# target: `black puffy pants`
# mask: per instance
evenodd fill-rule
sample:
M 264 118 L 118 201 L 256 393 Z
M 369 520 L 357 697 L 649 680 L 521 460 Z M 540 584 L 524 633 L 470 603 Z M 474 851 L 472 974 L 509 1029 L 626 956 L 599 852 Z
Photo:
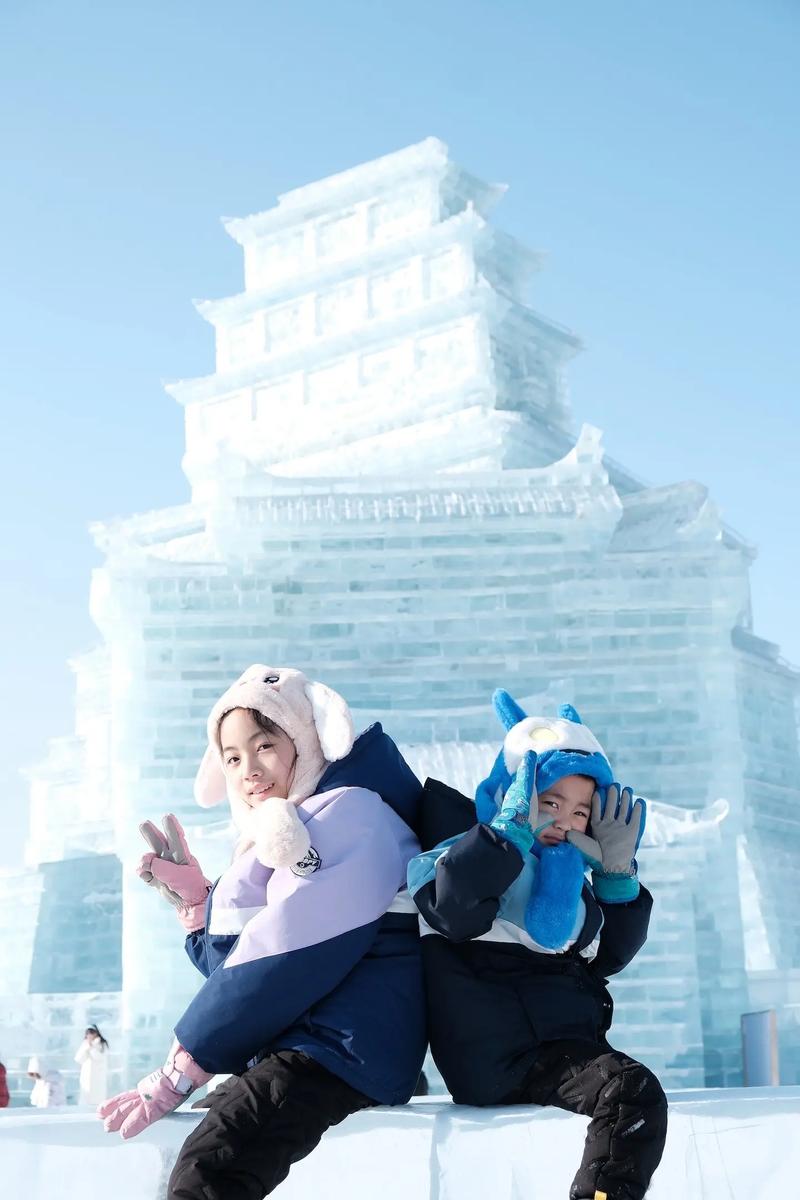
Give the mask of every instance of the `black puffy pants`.
M 583 1158 L 570 1190 L 570 1200 L 594 1200 L 596 1193 L 605 1194 L 609 1200 L 642 1200 L 663 1153 L 667 1129 L 667 1102 L 659 1081 L 647 1067 L 604 1043 L 585 1041 L 561 1040 L 543 1044 L 536 1063 L 513 1102 L 557 1107 L 590 1117 Z
M 169 1180 L 167 1200 L 262 1200 L 287 1176 L 291 1165 L 306 1156 L 318 1144 L 325 1130 L 357 1111 L 375 1103 L 302 1053 L 291 1051 L 278 1051 L 241 1075 L 220 1085 L 218 1097 L 212 1092 L 208 1114 L 183 1145 Z

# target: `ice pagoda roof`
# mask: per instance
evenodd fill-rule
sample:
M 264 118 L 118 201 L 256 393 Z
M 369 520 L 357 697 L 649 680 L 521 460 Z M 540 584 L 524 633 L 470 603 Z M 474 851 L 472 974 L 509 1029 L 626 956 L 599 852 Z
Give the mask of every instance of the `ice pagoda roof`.
M 427 324 L 442 323 L 479 312 L 503 315 L 513 310 L 518 319 L 554 340 L 565 358 L 570 357 L 581 348 L 581 340 L 568 329 L 526 306 L 516 303 L 500 293 L 483 278 L 471 289 L 444 300 L 430 301 L 423 306 L 387 318 L 375 320 L 368 325 L 344 333 L 323 337 L 232 370 L 173 382 L 165 386 L 165 390 L 182 406 L 217 399 L 238 389 L 261 384 L 270 377 L 283 375 L 296 370 L 311 370 L 318 364 L 357 350 L 376 348 L 401 336 L 414 333 L 419 329 L 420 318 L 423 314 Z
M 612 549 L 617 552 L 656 550 L 674 546 L 679 541 L 690 543 L 697 540 L 705 542 L 720 535 L 720 524 L 716 509 L 709 501 L 707 488 L 695 482 L 686 482 L 636 492 L 625 498 L 622 516 L 613 540 Z
M 96 546 L 107 554 L 122 543 L 135 543 L 142 547 L 156 546 L 172 539 L 183 539 L 203 534 L 206 526 L 206 515 L 191 503 L 153 510 L 125 517 L 90 523 L 89 530 Z
M 749 630 L 741 626 L 735 626 L 731 632 L 731 639 L 734 646 L 739 650 L 758 659 L 763 663 L 772 664 L 776 670 L 794 677 L 800 677 L 800 666 L 796 666 L 781 656 L 779 645 L 754 634 Z
M 586 425 L 569 451 L 558 462 L 536 468 L 478 471 L 373 478 L 360 476 L 285 478 L 253 465 L 242 456 L 226 451 L 227 467 L 235 470 L 238 493 L 227 496 L 226 505 L 233 504 L 243 522 L 292 525 L 382 521 L 397 518 L 419 522 L 457 517 L 485 518 L 539 514 L 553 516 L 606 516 L 601 525 L 610 530 L 619 517 L 620 501 L 604 470 L 600 430 Z M 92 524 L 89 528 L 97 547 L 107 554 L 136 548 L 156 557 L 185 562 L 216 561 L 218 554 L 207 531 L 207 512 L 202 508 L 187 504 Z
M 243 246 L 254 239 L 282 228 L 304 222 L 315 216 L 396 188 L 401 180 L 424 176 L 444 182 L 485 216 L 506 190 L 506 185 L 485 183 L 451 161 L 447 145 L 435 137 L 430 137 L 418 143 L 279 195 L 277 205 L 265 211 L 242 218 L 225 219 L 223 223 L 230 236 Z
M 644 487 L 623 497 L 623 513 L 612 542 L 611 551 L 620 553 L 650 551 L 673 548 L 677 545 L 706 544 L 712 540 L 720 540 L 728 547 L 740 550 L 749 558 L 755 558 L 756 550 L 731 529 L 723 525 L 717 508 L 709 498 L 707 487 L 695 481 L 686 481 L 658 487 Z
M 224 324 L 245 318 L 265 305 L 287 302 L 311 289 L 341 283 L 364 272 L 388 269 L 397 262 L 406 262 L 409 257 L 473 239 L 477 250 L 491 254 L 510 265 L 520 282 L 543 266 L 545 255 L 529 248 L 515 237 L 490 225 L 472 206 L 423 230 L 417 230 L 378 247 L 370 247 L 369 254 L 363 251 L 344 261 L 313 263 L 293 273 L 289 279 L 279 277 L 273 286 L 239 292 L 226 297 L 193 301 L 195 308 L 203 318 L 213 324 Z

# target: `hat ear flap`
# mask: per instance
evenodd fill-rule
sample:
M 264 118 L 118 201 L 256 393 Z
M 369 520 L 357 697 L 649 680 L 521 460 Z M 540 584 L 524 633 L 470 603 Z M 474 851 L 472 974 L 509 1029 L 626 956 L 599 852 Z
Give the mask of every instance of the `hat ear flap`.
M 226 783 L 219 753 L 215 748 L 208 746 L 203 756 L 194 781 L 194 797 L 197 804 L 202 807 L 207 808 L 212 807 L 225 800 L 227 796 Z
M 352 748 L 355 737 L 352 717 L 345 699 L 332 689 L 319 682 L 308 682 L 305 687 L 305 693 L 312 706 L 313 717 L 322 752 L 326 761 L 331 762 L 336 761 L 346 756 Z
M 570 704 L 564 704 L 559 707 L 558 713 L 560 718 L 567 720 L 575 724 L 583 724 L 580 716 L 575 708 Z
M 527 714 L 505 689 L 498 689 L 493 693 L 492 701 L 495 712 L 507 731 L 526 718 Z

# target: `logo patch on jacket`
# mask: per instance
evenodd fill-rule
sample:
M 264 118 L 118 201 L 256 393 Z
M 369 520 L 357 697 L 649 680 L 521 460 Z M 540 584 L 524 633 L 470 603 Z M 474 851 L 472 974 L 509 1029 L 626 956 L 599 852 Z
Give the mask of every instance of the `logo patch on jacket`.
M 320 854 L 312 847 L 310 847 L 304 857 L 295 864 L 290 867 L 291 872 L 297 876 L 302 877 L 309 876 L 321 868 L 321 863 Z

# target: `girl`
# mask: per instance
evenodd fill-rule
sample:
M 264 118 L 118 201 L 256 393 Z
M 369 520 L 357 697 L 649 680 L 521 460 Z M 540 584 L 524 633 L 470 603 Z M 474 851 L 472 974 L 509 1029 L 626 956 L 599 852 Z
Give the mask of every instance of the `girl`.
M 74 1061 L 80 1065 L 79 1084 L 79 1103 L 95 1107 L 107 1098 L 107 1063 L 108 1043 L 94 1024 L 86 1028 L 84 1039 L 74 1057 Z
M 425 1046 L 423 993 L 416 921 L 406 896 L 394 901 L 404 887 L 406 866 L 419 849 L 413 830 L 420 785 L 379 725 L 354 740 L 349 710 L 341 697 L 295 670 L 252 666 L 215 704 L 208 721 L 208 746 L 196 781 L 196 798 L 206 806 L 228 795 L 241 840 L 233 862 L 213 888 L 204 877 L 175 818 L 165 818 L 165 837 L 148 823 L 142 830 L 155 849 L 141 861 L 140 874 L 172 900 L 188 933 L 186 950 L 207 980 L 175 1027 L 176 1038 L 163 1067 L 99 1108 L 106 1129 L 130 1138 L 171 1110 L 216 1072 L 239 1075 L 212 1094 L 209 1113 L 185 1143 L 171 1175 L 167 1200 L 262 1200 L 287 1174 L 291 1164 L 311 1152 L 326 1128 L 375 1103 L 406 1103 L 419 1077 Z

